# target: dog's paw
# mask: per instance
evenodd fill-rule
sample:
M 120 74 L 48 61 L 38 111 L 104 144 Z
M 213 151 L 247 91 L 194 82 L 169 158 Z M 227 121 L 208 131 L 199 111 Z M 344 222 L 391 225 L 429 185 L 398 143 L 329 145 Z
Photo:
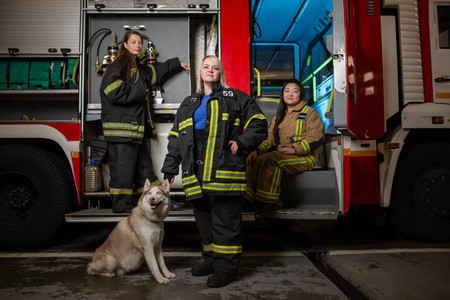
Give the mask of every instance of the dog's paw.
M 175 278 L 176 276 L 175 274 L 168 271 L 166 273 L 165 271 L 163 275 L 167 278 Z
M 163 278 L 157 281 L 160 283 L 163 284 L 167 284 L 171 281 L 170 280 L 166 278 Z

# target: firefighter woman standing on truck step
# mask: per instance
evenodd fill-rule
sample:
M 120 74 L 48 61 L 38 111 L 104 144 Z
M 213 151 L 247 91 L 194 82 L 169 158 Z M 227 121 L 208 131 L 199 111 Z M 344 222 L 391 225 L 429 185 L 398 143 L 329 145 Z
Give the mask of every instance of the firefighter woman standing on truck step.
M 214 274 L 207 279 L 208 287 L 221 287 L 235 281 L 242 251 L 242 206 L 246 188 L 245 179 L 246 158 L 248 153 L 257 147 L 267 136 L 267 122 L 257 103 L 244 92 L 227 87 L 222 62 L 216 56 L 207 56 L 202 61 L 198 80 L 197 93 L 187 97 L 181 104 L 177 112 L 173 127 L 169 134 L 168 152 L 162 170 L 164 177 L 173 182 L 174 176 L 178 174 L 179 166 L 181 164 L 183 186 L 187 200 L 191 201 L 196 222 L 203 244 L 202 255 L 204 261 L 190 270 L 193 276 L 201 276 Z
M 304 99 L 305 92 L 303 87 L 297 79 L 289 79 L 283 86 L 277 112 L 270 125 L 268 138 L 259 145 L 247 158 L 247 189 L 246 198 L 253 204 L 256 211 L 277 209 L 280 192 L 281 179 L 283 174 L 296 174 L 314 169 L 318 158 L 318 150 L 324 139 L 324 126 L 320 116 L 317 111 L 307 105 Z
M 129 31 L 124 34 L 123 42 L 119 50 L 117 58 L 107 69 L 103 76 L 100 89 L 102 109 L 102 123 L 104 135 L 106 140 L 111 178 L 110 183 L 110 191 L 112 203 L 112 212 L 117 213 L 129 213 L 133 207 L 133 186 L 141 193 L 147 177 L 154 186 L 160 184 L 158 178 L 154 175 L 149 151 L 144 139 L 152 136 L 153 132 L 148 123 L 150 101 L 148 95 L 151 85 L 161 82 L 166 75 L 184 70 L 189 74 L 190 66 L 176 58 L 170 59 L 163 63 L 156 62 L 151 65 L 141 64 L 138 57 L 142 50 L 143 38 L 141 34 L 135 31 Z

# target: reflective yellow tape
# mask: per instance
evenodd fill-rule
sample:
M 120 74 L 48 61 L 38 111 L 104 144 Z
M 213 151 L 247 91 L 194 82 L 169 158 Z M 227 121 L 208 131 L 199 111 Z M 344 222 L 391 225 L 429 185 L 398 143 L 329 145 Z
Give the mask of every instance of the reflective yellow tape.
M 443 98 L 450 98 L 450 93 L 436 93 L 436 98 L 440 99 Z
M 360 150 L 356 151 L 354 150 L 350 150 L 350 154 L 348 154 L 352 157 L 362 157 L 377 156 L 377 151 L 375 150 Z

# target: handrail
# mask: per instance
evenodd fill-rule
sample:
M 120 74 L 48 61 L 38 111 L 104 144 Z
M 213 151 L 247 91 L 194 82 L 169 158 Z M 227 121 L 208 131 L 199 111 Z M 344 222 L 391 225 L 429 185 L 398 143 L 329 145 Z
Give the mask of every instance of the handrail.
M 313 95 L 314 103 L 315 103 L 317 98 L 316 91 L 316 79 L 315 75 L 319 72 L 331 61 L 332 61 L 332 57 L 331 56 L 316 69 L 304 80 L 302 81 L 302 85 L 303 84 L 312 78 L 313 80 Z
M 261 78 L 259 70 L 254 67 L 253 69 L 255 72 L 257 76 L 256 75 L 257 79 L 257 97 L 261 96 Z
M 334 85 L 333 83 L 331 92 L 330 96 L 329 101 L 326 112 L 331 112 L 331 109 L 334 98 Z

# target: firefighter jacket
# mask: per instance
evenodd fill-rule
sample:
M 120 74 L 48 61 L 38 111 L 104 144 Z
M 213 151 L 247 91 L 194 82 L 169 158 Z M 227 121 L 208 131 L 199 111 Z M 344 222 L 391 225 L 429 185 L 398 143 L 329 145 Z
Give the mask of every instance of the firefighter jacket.
M 274 148 L 278 149 L 286 147 L 291 147 L 295 149 L 297 156 L 304 156 L 311 164 L 313 168 L 317 164 L 319 148 L 322 144 L 324 139 L 324 126 L 321 118 L 317 111 L 307 105 L 305 100 L 301 100 L 294 108 L 291 112 L 286 112 L 285 118 L 279 125 L 278 131 L 280 143 L 276 145 L 274 137 L 274 126 L 276 117 L 274 117 L 270 126 L 268 138 L 258 146 L 258 152 L 261 154 L 268 152 Z
M 212 95 L 207 104 L 205 127 L 202 150 L 199 155 L 200 159 L 195 160 L 194 149 L 195 145 L 193 115 L 201 103 L 203 93 L 191 95 L 184 100 L 178 109 L 173 127 L 168 136 L 168 150 L 161 173 L 177 175 L 181 162 L 182 176 L 182 182 L 187 200 L 202 198 L 203 194 L 216 195 L 244 195 L 246 190 L 246 158 L 249 152 L 255 149 L 267 136 L 267 122 L 257 103 L 245 93 L 239 90 L 230 88 L 223 88 L 218 81 L 214 86 Z M 233 154 L 228 144 L 230 140 L 236 141 L 239 146 L 237 154 Z
M 119 57 L 108 67 L 102 79 L 100 91 L 102 108 L 102 120 L 103 130 L 106 141 L 111 142 L 142 142 L 145 132 L 151 137 L 151 125 L 150 100 L 145 100 L 147 94 L 152 85 L 159 83 L 165 75 L 181 70 L 180 62 L 178 58 L 171 59 L 163 63 L 157 62 L 149 66 L 138 63 L 138 69 L 130 79 L 124 81 L 116 77 L 117 68 L 117 64 Z

